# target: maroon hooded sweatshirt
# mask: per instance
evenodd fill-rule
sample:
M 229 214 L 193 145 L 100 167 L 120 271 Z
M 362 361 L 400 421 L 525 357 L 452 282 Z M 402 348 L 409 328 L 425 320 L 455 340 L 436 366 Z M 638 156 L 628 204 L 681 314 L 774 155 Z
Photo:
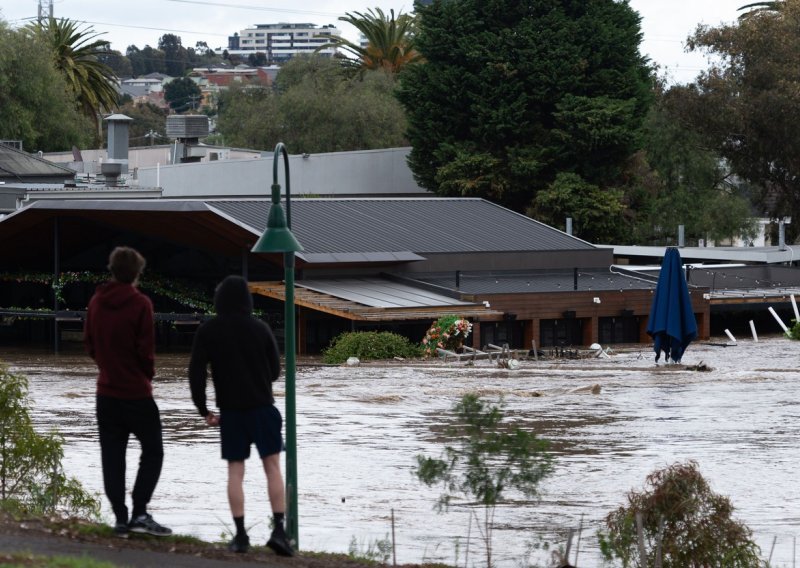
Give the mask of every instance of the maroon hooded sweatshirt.
M 152 380 L 155 372 L 154 359 L 154 327 L 153 306 L 151 300 L 131 284 L 111 281 L 99 286 L 89 303 L 84 329 L 84 341 L 87 352 L 96 361 L 99 371 L 97 382 L 97 394 L 122 399 L 139 399 L 152 398 Z

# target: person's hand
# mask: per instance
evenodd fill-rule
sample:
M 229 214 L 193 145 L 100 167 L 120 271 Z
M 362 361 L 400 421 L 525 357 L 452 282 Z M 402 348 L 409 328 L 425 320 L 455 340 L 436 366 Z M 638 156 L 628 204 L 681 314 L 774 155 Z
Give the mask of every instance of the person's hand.
M 209 426 L 218 426 L 219 424 L 219 417 L 212 412 L 209 412 L 205 417 L 205 421 L 208 427 Z

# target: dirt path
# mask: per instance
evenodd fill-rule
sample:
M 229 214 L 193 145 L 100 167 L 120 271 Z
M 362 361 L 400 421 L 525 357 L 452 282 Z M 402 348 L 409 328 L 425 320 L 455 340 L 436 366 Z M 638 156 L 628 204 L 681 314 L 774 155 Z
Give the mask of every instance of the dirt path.
M 10 561 L 9 554 L 28 553 L 43 556 L 86 556 L 122 567 L 139 568 L 220 568 L 226 566 L 272 568 L 292 567 L 297 568 L 364 568 L 375 564 L 361 562 L 340 554 L 301 553 L 292 558 L 279 557 L 264 546 L 254 546 L 248 554 L 232 554 L 221 544 L 214 544 L 180 536 L 164 539 L 138 535 L 125 539 L 114 537 L 109 528 L 80 520 L 52 519 L 32 519 L 16 520 L 0 512 L 0 563 Z M 410 568 L 419 565 L 403 565 Z

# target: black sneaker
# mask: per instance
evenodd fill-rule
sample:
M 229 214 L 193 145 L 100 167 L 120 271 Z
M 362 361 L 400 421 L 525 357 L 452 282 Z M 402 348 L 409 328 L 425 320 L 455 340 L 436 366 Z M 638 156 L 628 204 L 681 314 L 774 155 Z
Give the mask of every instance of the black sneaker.
M 113 532 L 115 537 L 122 538 L 128 538 L 129 534 L 129 528 L 127 523 L 121 522 L 123 523 L 117 522 L 113 528 Z
M 282 525 L 277 525 L 273 530 L 270 538 L 266 545 L 280 556 L 286 556 L 290 557 L 294 555 L 294 552 L 289 542 L 286 534 Z
M 150 514 L 145 513 L 131 520 L 128 527 L 131 532 L 142 534 L 148 534 L 161 537 L 165 536 L 169 536 L 172 534 L 172 530 L 157 523 Z
M 230 542 L 228 545 L 228 549 L 233 552 L 238 553 L 247 553 L 250 547 L 250 543 L 248 535 L 239 535 L 237 534 Z

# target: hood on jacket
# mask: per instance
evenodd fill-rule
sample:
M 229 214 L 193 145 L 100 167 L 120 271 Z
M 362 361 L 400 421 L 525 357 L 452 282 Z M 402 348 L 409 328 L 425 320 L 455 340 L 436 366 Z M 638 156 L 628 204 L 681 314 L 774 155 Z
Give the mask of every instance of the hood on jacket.
M 215 309 L 218 315 L 231 315 L 235 314 L 248 315 L 252 314 L 253 310 L 253 302 L 252 297 L 245 279 L 239 276 L 232 275 L 226 277 L 217 287 L 215 292 L 214 303 Z
M 96 290 L 97 301 L 110 308 L 117 309 L 129 302 L 133 298 L 138 296 L 138 291 L 132 284 L 111 280 L 109 282 L 99 285 Z

